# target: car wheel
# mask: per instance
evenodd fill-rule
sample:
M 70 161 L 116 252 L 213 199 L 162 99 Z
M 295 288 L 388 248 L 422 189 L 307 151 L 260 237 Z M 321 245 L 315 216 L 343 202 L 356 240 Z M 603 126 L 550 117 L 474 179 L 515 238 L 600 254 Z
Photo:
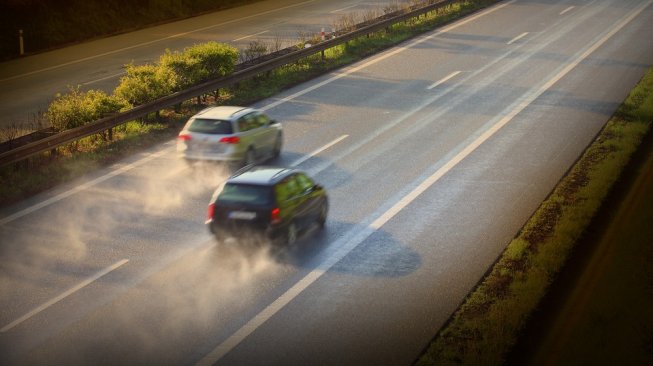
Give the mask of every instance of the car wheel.
M 252 165 L 254 165 L 256 162 L 256 153 L 253 147 L 250 147 L 247 152 L 246 155 L 244 163 L 245 166 Z
M 275 143 L 272 154 L 272 158 L 276 158 L 280 155 L 282 147 L 283 138 L 281 133 L 279 133 L 276 140 L 275 139 Z
M 297 239 L 297 228 L 294 222 L 292 222 L 288 225 L 286 235 L 286 244 L 291 245 L 295 243 Z
M 320 229 L 324 228 L 326 223 L 328 212 L 328 205 L 325 201 L 321 206 L 320 211 L 317 219 L 317 223 Z

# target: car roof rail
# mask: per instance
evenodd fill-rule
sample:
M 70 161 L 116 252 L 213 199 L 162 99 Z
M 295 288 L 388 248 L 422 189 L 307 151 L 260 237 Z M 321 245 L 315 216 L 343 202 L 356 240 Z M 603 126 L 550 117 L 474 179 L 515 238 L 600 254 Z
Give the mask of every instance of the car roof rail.
M 209 111 L 214 108 L 216 107 L 214 106 L 211 106 L 207 107 L 201 110 L 194 115 L 201 115 Z
M 233 112 L 230 116 L 234 116 L 239 113 L 240 113 L 245 110 L 249 108 L 250 107 L 243 107 Z
M 255 164 L 248 164 L 241 168 L 231 175 L 231 177 L 235 177 L 240 175 L 247 171 L 249 171 L 253 166 L 254 168 Z
M 284 174 L 288 172 L 292 172 L 294 169 L 290 168 L 284 168 L 280 170 L 272 176 L 272 180 L 280 175 Z

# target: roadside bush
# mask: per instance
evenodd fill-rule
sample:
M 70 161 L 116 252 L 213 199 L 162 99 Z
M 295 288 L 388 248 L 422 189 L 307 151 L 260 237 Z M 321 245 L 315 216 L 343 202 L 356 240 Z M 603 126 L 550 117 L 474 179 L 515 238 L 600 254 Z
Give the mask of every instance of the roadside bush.
M 78 127 L 102 118 L 105 114 L 117 112 L 126 107 L 126 103 L 121 98 L 114 96 L 110 96 L 102 91 L 92 90 L 85 92 L 80 91 L 79 87 L 70 87 L 70 92 L 66 94 L 58 94 L 48 108 L 47 117 L 55 131 L 62 131 Z
M 137 66 L 130 64 L 126 66 L 126 75 L 121 78 L 119 84 L 115 89 L 114 94 L 134 106 L 143 104 L 172 93 L 177 85 L 177 78 L 173 70 L 165 67 L 149 64 Z
M 175 90 L 180 90 L 207 80 L 224 76 L 233 72 L 238 56 L 238 49 L 232 46 L 215 42 L 207 42 L 209 43 L 198 44 L 187 48 L 182 52 L 174 52 L 167 50 L 160 58 L 159 62 L 162 68 L 171 70 L 176 76 L 177 81 Z

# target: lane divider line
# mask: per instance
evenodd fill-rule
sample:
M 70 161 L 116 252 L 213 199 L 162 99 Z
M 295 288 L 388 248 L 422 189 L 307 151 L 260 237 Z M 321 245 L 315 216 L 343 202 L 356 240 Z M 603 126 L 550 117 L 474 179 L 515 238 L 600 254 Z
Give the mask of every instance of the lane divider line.
M 528 35 L 529 33 L 530 32 L 525 32 L 521 34 L 514 38 L 508 42 L 507 41 L 507 45 L 510 45 L 524 37 Z
M 568 12 L 574 9 L 575 7 L 576 6 L 571 6 L 567 8 L 559 13 L 559 15 L 563 15 Z
M 291 168 L 299 165 L 309 159 L 315 156 L 331 147 L 336 144 L 348 137 L 350 136 L 346 134 L 345 134 L 325 145 L 315 150 L 309 154 L 304 156 L 303 157 L 296 160 L 290 164 Z
M 197 365 L 211 365 L 218 361 L 313 283 L 367 238 L 386 223 L 427 189 L 468 156 L 556 83 L 601 46 L 653 2 L 650 0 L 625 19 L 620 22 L 609 32 L 535 91 L 523 97 L 512 110 L 460 151 L 452 158 L 416 187 L 366 227 L 349 240 L 350 235 L 346 235 L 340 240 L 333 244 L 338 250 L 264 309 L 197 363 Z M 341 241 L 345 242 L 342 246 L 338 245 Z M 348 234 L 357 229 L 353 228 Z
M 98 279 L 120 267 L 128 262 L 128 259 L 123 259 L 119 261 L 90 277 L 56 297 L 34 309 L 21 317 L 0 329 L 0 333 L 6 332 L 23 322 L 74 293 L 85 287 Z
M 453 72 L 442 79 L 429 86 L 429 87 L 426 89 L 431 90 L 444 83 L 461 73 L 461 71 L 457 71 Z
M 265 30 L 265 31 L 260 32 L 253 34 L 252 34 L 235 39 L 230 42 L 236 42 L 242 40 L 259 35 L 269 32 L 269 30 Z
M 126 72 L 123 72 L 119 73 L 111 75 L 98 79 L 86 82 L 81 84 L 82 85 L 84 86 L 92 84 L 98 82 L 106 80 L 117 77 L 117 76 L 121 76 L 126 74 Z

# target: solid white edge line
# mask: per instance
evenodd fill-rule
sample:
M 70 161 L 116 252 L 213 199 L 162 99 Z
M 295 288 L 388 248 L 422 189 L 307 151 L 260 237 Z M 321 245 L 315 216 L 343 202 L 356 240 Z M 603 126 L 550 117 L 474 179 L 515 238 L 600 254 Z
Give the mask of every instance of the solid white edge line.
M 508 42 L 506 43 L 509 45 L 513 44 L 513 43 L 529 34 L 529 32 L 525 32 L 521 34 L 514 38 Z
M 120 267 L 129 261 L 128 259 L 123 259 L 119 261 L 88 278 L 82 282 L 66 291 L 58 296 L 34 309 L 21 317 L 0 329 L 0 333 L 4 333 L 28 319 L 76 292 L 105 275 Z
M 446 82 L 452 78 L 456 76 L 462 72 L 460 71 L 456 71 L 454 72 L 453 72 L 447 76 L 431 85 L 426 89 L 430 90 L 433 89 L 438 86 Z
M 230 42 L 235 42 L 252 37 L 263 34 L 269 32 L 269 30 L 265 30 L 265 31 L 260 32 L 253 34 L 252 34 L 235 39 Z
M 325 145 L 315 150 L 309 154 L 300 158 L 296 160 L 289 165 L 292 167 L 294 167 L 298 165 L 315 156 L 336 144 L 348 137 L 349 135 L 345 134 Z
M 653 0 L 651 0 L 621 22 L 612 30 L 560 71 L 536 91 L 525 98 L 511 111 L 463 149 L 433 174 L 426 179 L 383 214 L 373 221 L 368 228 L 350 240 L 333 255 L 320 264 L 317 268 L 309 273 L 232 335 L 219 345 L 195 365 L 211 365 L 219 360 L 259 327 L 319 278 L 360 243 L 377 230 L 459 163 L 468 156 L 522 111 L 597 49 L 647 7 Z
M 64 63 L 41 69 L 5 78 L 0 80 L 0 82 L 7 81 L 26 76 L 67 66 L 86 61 L 105 56 L 136 48 L 148 45 L 198 32 L 248 19 L 291 8 L 304 5 L 318 0 L 309 0 L 303 2 L 279 8 L 274 9 L 260 13 L 247 16 L 193 30 L 176 34 L 146 42 L 114 50 Z
M 559 15 L 563 15 L 568 12 L 574 9 L 575 7 L 576 6 L 571 6 L 567 8 L 559 13 Z

